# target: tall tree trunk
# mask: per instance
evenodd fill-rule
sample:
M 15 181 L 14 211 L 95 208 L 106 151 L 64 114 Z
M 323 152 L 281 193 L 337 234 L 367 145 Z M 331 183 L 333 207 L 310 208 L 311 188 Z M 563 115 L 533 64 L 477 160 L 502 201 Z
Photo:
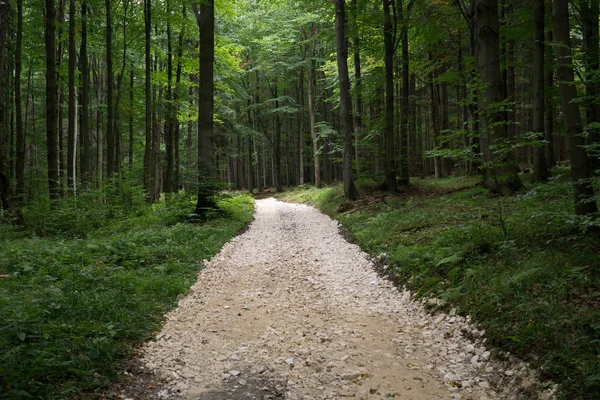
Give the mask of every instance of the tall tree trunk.
M 17 0 L 17 30 L 15 56 L 15 99 L 16 121 L 16 192 L 18 200 L 22 202 L 24 200 L 25 190 L 25 144 L 26 140 L 25 133 L 23 126 L 21 86 L 22 62 L 23 23 L 23 11 L 22 0 Z
M 403 0 L 398 1 L 398 19 L 402 21 L 401 34 L 402 79 L 401 104 L 400 139 L 400 176 L 399 183 L 402 185 L 408 185 L 410 180 L 409 175 L 409 124 L 409 58 L 408 35 L 408 10 L 405 16 L 403 2 Z
M 351 100 L 350 97 L 350 85 L 347 60 L 348 58 L 348 43 L 346 34 L 345 11 L 345 0 L 334 0 L 336 15 L 335 14 L 336 37 L 337 59 L 339 81 L 340 97 L 340 129 L 343 140 L 343 184 L 345 197 L 349 200 L 355 200 L 358 194 L 355 187 L 354 182 L 352 164 L 353 145 L 352 134 Z
M 75 79 L 76 61 L 75 24 L 75 0 L 69 0 L 69 31 L 68 54 L 69 59 L 68 64 L 68 123 L 67 146 L 67 179 L 68 189 L 74 190 L 76 173 L 75 168 L 75 141 L 76 117 L 76 104 L 75 100 L 76 96 Z
M 111 177 L 111 175 L 117 171 L 115 155 L 116 155 L 115 143 L 114 122 L 113 87 L 114 82 L 112 59 L 112 25 L 111 4 L 111 0 L 105 0 L 106 18 L 106 64 L 107 106 L 107 124 L 106 131 L 107 153 L 107 177 Z
M 113 116 L 114 122 L 113 134 L 114 138 L 114 168 L 113 173 L 119 173 L 121 164 L 121 144 L 122 138 L 120 124 L 120 110 L 121 90 L 125 72 L 127 61 L 127 25 L 128 17 L 127 13 L 129 6 L 129 0 L 125 0 L 123 3 L 123 18 L 122 22 L 123 36 L 122 63 L 121 68 L 117 76 L 116 97 L 114 100 L 114 112 Z
M 534 99 L 533 122 L 533 131 L 539 135 L 540 139 L 544 139 L 545 86 L 544 77 L 545 49 L 544 21 L 545 15 L 545 0 L 535 0 L 534 9 L 535 30 L 534 45 Z M 545 159 L 545 150 L 544 146 L 541 142 L 535 149 L 534 158 L 534 180 L 538 182 L 546 182 L 548 179 L 548 171 Z
M 312 23 L 311 32 L 312 43 L 310 45 L 310 59 L 308 71 L 308 83 L 307 87 L 308 107 L 310 127 L 313 151 L 314 179 L 314 183 L 317 188 L 322 187 L 321 176 L 321 171 L 319 149 L 319 143 L 316 125 L 316 112 L 315 108 L 316 86 L 316 62 L 315 45 L 316 25 Z
M 579 215 L 591 214 L 597 211 L 597 206 L 594 200 L 594 190 L 589 180 L 592 176 L 592 172 L 590 160 L 586 151 L 583 147 L 586 141 L 581 136 L 583 129 L 578 104 L 572 101 L 577 97 L 576 88 L 574 84 L 574 75 L 570 42 L 570 36 L 568 6 L 568 0 L 553 0 L 553 16 L 554 38 L 556 44 L 556 53 L 558 69 L 557 73 L 561 94 L 567 144 L 571 160 L 571 176 L 574 187 L 574 198 L 575 212 Z
M 152 152 L 152 89 L 151 74 L 152 70 L 151 59 L 151 26 L 152 22 L 151 13 L 152 8 L 151 4 L 151 0 L 144 0 L 145 34 L 145 140 L 144 163 L 144 186 L 151 200 Z
M 545 146 L 545 160 L 547 165 L 547 169 L 553 168 L 556 164 L 556 158 L 554 148 L 554 105 L 552 99 L 548 99 L 545 103 L 545 127 L 544 132 Z M 549 51 L 545 51 L 545 86 L 550 92 L 554 85 L 554 72 L 555 58 L 551 47 L 549 47 Z M 546 32 L 545 39 L 547 44 L 553 42 L 552 30 Z
M 208 0 L 201 3 L 199 8 L 194 4 L 200 36 L 200 43 L 199 66 L 200 72 L 199 81 L 200 93 L 198 107 L 198 129 L 199 133 L 198 170 L 200 180 L 196 213 L 201 214 L 209 207 L 213 207 L 214 203 L 212 199 L 214 180 L 214 170 L 212 159 L 213 120 L 214 104 L 213 96 L 214 90 L 213 72 L 214 68 L 214 0 Z
M 5 101 L 4 90 L 0 89 L 0 206 L 4 211 L 10 208 L 9 200 L 11 188 L 10 187 L 9 158 L 7 151 L 5 125 Z M 5 69 L 5 51 L 9 27 L 10 1 L 7 0 L 0 3 L 0 88 L 4 88 L 9 75 L 4 73 Z
M 165 146 L 166 170 L 164 186 L 165 193 L 172 193 L 174 190 L 173 186 L 175 163 L 175 147 L 173 142 L 174 134 L 174 120 L 173 89 L 173 51 L 171 29 L 171 25 L 170 20 L 167 20 L 167 92 L 166 115 Z M 167 0 L 167 15 L 171 13 L 169 0 Z
M 352 6 L 354 29 L 353 45 L 354 61 L 355 88 L 356 96 L 354 112 L 354 125 L 355 147 L 356 169 L 357 173 L 360 174 L 359 149 L 359 144 L 362 127 L 362 110 L 363 106 L 362 85 L 362 73 L 360 53 L 360 38 L 358 20 L 358 9 L 357 0 L 352 0 Z
M 273 171 L 274 185 L 277 192 L 282 192 L 281 163 L 281 124 L 282 126 L 281 118 L 277 113 L 274 116 L 275 128 L 273 146 L 273 160 L 274 166 Z M 274 90 L 273 94 L 275 98 L 278 98 L 278 82 L 276 81 L 274 86 Z M 277 99 L 275 102 L 275 109 L 278 110 L 280 105 L 279 101 Z
M 386 93 L 385 109 L 386 113 L 385 136 L 385 165 L 386 187 L 387 191 L 395 191 L 397 187 L 394 164 L 394 97 L 393 74 L 393 55 L 394 53 L 392 33 L 393 34 L 392 22 L 390 10 L 390 0 L 383 0 L 384 24 L 385 65 Z
M 91 162 L 90 124 L 89 117 L 89 99 L 90 93 L 89 70 L 87 50 L 87 0 L 82 0 L 81 9 L 82 18 L 80 56 L 80 63 L 82 86 L 81 95 L 82 93 L 81 105 L 82 109 L 81 118 L 82 153 L 81 164 L 81 174 L 82 182 L 86 185 L 91 182 Z
M 585 56 L 585 83 L 587 100 L 585 104 L 587 125 L 600 122 L 600 103 L 598 98 L 600 91 L 597 74 L 599 73 L 600 65 L 599 28 L 599 24 L 600 0 L 579 0 L 583 33 L 583 48 Z M 595 144 L 600 145 L 600 129 L 596 127 L 592 129 L 588 128 L 588 144 Z M 595 154 L 595 157 L 590 157 L 590 161 L 592 166 L 592 170 L 600 170 L 600 154 Z
M 133 171 L 134 163 L 134 122 L 133 118 L 134 112 L 134 75 L 133 64 L 130 67 L 129 92 L 129 138 L 128 143 L 129 147 L 128 152 L 128 161 L 129 169 Z
M 495 151 L 496 146 L 506 147 L 505 143 L 508 138 L 507 126 L 504 122 L 505 114 L 498 106 L 504 99 L 502 95 L 502 78 L 500 68 L 498 0 L 477 0 L 475 4 L 475 29 L 477 48 L 477 54 L 482 83 L 486 87 L 482 91 L 481 102 L 482 106 L 480 143 L 486 170 L 483 185 L 494 192 L 505 194 L 514 193 L 523 187 L 518 174 L 518 169 L 515 163 L 513 154 L 505 148 L 500 151 Z
M 45 4 L 46 10 L 45 29 L 46 69 L 46 120 L 48 174 L 49 194 L 51 199 L 56 199 L 60 197 L 59 176 L 59 156 L 58 133 L 58 92 L 56 62 L 56 11 L 54 0 L 46 0 Z
M 299 185 L 304 185 L 305 181 L 304 164 L 304 154 L 305 134 L 304 129 L 305 115 L 304 108 L 305 110 L 304 89 L 304 68 L 300 72 L 299 76 L 298 95 L 300 107 L 299 109 L 298 124 L 299 131 L 298 136 L 298 157 L 299 179 Z

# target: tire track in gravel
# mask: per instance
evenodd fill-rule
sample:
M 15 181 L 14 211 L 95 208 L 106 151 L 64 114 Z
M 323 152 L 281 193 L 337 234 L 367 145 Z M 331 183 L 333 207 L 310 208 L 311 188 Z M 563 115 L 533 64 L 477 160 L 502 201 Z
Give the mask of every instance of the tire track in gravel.
M 397 289 L 389 282 L 380 278 L 365 253 L 341 237 L 337 223 L 310 207 L 268 199 L 257 201 L 255 220 L 246 232 L 231 241 L 209 262 L 188 294 L 167 317 L 167 322 L 159 335 L 142 349 L 141 361 L 146 371 L 152 372 L 167 382 L 167 389 L 158 392 L 154 398 L 163 399 L 180 398 L 201 400 L 250 399 L 339 399 L 349 397 L 361 399 L 463 399 L 516 398 L 501 392 L 504 386 L 510 383 L 512 373 L 501 364 L 489 360 L 490 354 L 480 342 L 473 343 L 462 336 L 465 331 L 471 336 L 480 336 L 480 332 L 462 317 L 443 314 L 431 315 L 411 299 L 411 294 Z

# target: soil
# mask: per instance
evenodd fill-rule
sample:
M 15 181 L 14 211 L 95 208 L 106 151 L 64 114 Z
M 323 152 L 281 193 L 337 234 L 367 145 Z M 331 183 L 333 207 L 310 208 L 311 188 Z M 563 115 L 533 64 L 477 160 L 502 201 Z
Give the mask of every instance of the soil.
M 127 368 L 125 384 L 108 396 L 123 399 L 177 399 L 200 400 L 251 399 L 339 399 L 347 397 L 361 399 L 440 399 L 553 398 L 554 387 L 537 381 L 536 373 L 517 360 L 502 361 L 486 348 L 484 333 L 466 318 L 450 313 L 430 314 L 412 294 L 380 276 L 374 264 L 367 255 L 340 235 L 338 223 L 309 206 L 285 203 L 272 199 L 257 200 L 255 220 L 246 232 L 230 241 L 206 266 L 189 292 L 167 316 L 164 327 L 154 340 L 141 347 L 135 362 Z

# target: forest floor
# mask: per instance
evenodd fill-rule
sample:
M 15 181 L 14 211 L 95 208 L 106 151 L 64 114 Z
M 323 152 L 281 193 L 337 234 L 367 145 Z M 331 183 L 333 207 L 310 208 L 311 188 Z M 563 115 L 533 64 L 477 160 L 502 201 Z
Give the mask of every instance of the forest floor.
M 520 388 L 539 384 L 524 363 L 500 361 L 486 347 L 485 334 L 467 319 L 452 312 L 432 314 L 408 291 L 400 289 L 377 272 L 376 264 L 358 246 L 348 243 L 340 232 L 340 224 L 309 206 L 264 199 L 257 201 L 255 219 L 246 232 L 229 242 L 207 265 L 190 291 L 166 317 L 166 322 L 154 340 L 142 346 L 128 371 L 125 384 L 114 389 L 111 397 L 125 399 L 299 399 L 338 399 L 348 397 L 363 399 L 473 399 L 520 398 Z M 540 390 L 537 398 L 552 398 L 552 390 Z

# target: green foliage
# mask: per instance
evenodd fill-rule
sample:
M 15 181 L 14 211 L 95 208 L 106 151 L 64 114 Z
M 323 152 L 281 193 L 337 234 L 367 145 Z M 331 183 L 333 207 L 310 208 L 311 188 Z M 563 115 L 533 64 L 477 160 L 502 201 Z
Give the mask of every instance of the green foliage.
M 486 330 L 486 334 L 493 344 L 532 362 L 549 378 L 560 385 L 560 397 L 566 399 L 593 399 L 600 390 L 600 340 L 600 309 L 597 302 L 600 297 L 600 261 L 597 256 L 599 239 L 597 234 L 598 218 L 574 216 L 572 201 L 572 190 L 567 169 L 554 169 L 552 181 L 546 185 L 526 184 L 531 189 L 522 195 L 500 199 L 490 196 L 487 190 L 476 186 L 477 177 L 461 176 L 437 180 L 418 180 L 401 195 L 386 198 L 385 202 L 373 201 L 383 194 L 374 192 L 372 183 L 362 181 L 360 190 L 368 196 L 354 205 L 358 210 L 349 213 L 339 207 L 344 200 L 339 187 L 321 189 L 305 188 L 282 195 L 285 199 L 313 204 L 343 223 L 357 244 L 374 256 L 385 252 L 390 273 L 422 297 L 433 296 L 471 316 Z M 498 219 L 498 201 L 502 202 L 503 218 L 508 231 L 505 235 Z M 363 203 L 372 204 L 359 209 Z
M 74 393 L 99 389 L 117 377 L 118 361 L 127 356 L 135 343 L 149 339 L 160 327 L 163 314 L 173 307 L 195 280 L 203 259 L 208 259 L 253 218 L 253 199 L 248 196 L 231 196 L 217 202 L 223 213 L 202 224 L 184 224 L 185 214 L 193 211 L 196 199 L 184 193 L 179 193 L 152 208 L 148 205 L 134 206 L 124 218 L 125 208 L 108 209 L 131 200 L 108 198 L 105 203 L 70 198 L 29 210 L 28 219 L 36 228 L 29 227 L 25 232 L 2 235 L 0 250 L 0 273 L 11 276 L 0 280 L 0 398 L 64 398 Z M 44 224 L 33 220 L 34 216 L 42 217 L 45 210 L 60 212 L 63 218 L 73 218 L 61 223 L 58 216 L 47 218 Z M 37 230 L 50 237 L 27 237 L 23 235 Z M 94 225 L 110 214 L 121 219 Z M 81 212 L 93 219 L 90 223 L 76 212 Z M 79 207 L 68 215 L 67 210 L 74 205 Z

